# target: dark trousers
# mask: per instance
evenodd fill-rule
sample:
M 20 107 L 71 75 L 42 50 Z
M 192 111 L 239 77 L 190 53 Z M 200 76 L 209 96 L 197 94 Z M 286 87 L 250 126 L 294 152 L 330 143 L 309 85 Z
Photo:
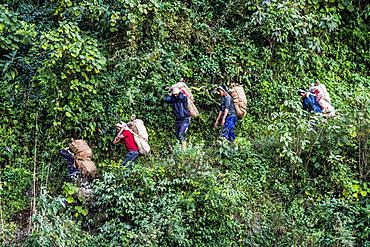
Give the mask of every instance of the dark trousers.
M 175 128 L 176 138 L 181 141 L 185 141 L 187 140 L 186 137 L 188 130 L 190 122 L 190 118 L 183 118 L 185 119 L 177 120 L 175 122 Z
M 124 161 L 121 165 L 124 166 L 128 163 L 129 164 L 125 167 L 128 168 L 132 168 L 132 163 L 135 163 L 137 160 L 139 156 L 139 152 L 137 151 L 131 151 L 126 154 L 126 157 Z

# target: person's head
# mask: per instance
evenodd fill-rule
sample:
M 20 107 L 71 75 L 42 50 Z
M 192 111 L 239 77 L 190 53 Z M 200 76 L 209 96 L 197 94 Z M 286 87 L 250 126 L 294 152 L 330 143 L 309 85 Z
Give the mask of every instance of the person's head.
M 117 123 L 115 127 L 117 132 L 121 130 L 122 128 L 126 129 L 124 128 L 128 128 L 127 127 L 126 123 L 122 122 L 118 122 L 120 123 Z
M 306 96 L 306 90 L 304 88 L 300 88 L 298 91 L 298 95 L 302 97 L 300 98 L 305 98 Z
M 228 95 L 227 94 L 227 90 L 226 86 L 222 85 L 221 85 L 216 88 L 219 94 L 219 95 L 224 96 Z
M 174 88 L 172 91 L 172 96 L 177 97 L 179 96 L 180 90 L 179 88 Z

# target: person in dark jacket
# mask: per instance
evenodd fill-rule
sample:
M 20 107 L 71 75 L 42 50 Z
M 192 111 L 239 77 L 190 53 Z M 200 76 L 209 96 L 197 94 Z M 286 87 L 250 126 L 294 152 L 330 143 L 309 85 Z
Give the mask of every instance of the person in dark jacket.
M 226 86 L 220 85 L 220 86 L 216 88 L 219 94 L 222 98 L 221 99 L 221 104 L 219 112 L 216 120 L 214 124 L 214 127 L 218 127 L 218 125 L 221 119 L 221 126 L 223 127 L 222 134 L 221 136 L 226 138 L 226 139 L 230 141 L 234 141 L 236 137 L 235 133 L 234 132 L 234 128 L 238 120 L 238 119 L 232 98 L 231 97 L 228 93 Z
M 60 155 L 65 158 L 67 162 L 67 166 L 68 172 L 70 176 L 76 176 L 81 174 L 80 170 L 76 167 L 74 158 L 72 154 L 68 152 L 68 149 L 70 148 L 66 148 L 59 151 L 59 155 Z
M 301 87 L 298 91 L 298 95 L 301 96 L 303 109 L 312 112 L 321 113 L 322 111 L 322 110 L 315 95 L 311 94 L 310 92 L 306 92 L 306 90 L 302 88 Z
M 175 117 L 175 128 L 176 138 L 181 142 L 182 150 L 186 149 L 187 141 L 187 137 L 186 137 L 190 123 L 190 114 L 188 110 L 188 98 L 181 92 L 179 88 L 174 88 L 168 96 L 166 97 L 165 102 L 169 104 L 172 104 L 173 113 Z

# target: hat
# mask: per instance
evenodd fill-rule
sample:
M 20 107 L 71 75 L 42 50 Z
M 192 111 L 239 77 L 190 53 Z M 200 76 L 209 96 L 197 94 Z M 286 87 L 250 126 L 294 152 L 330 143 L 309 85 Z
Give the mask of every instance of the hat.
M 179 88 L 175 88 L 172 90 L 172 94 L 179 94 L 180 93 L 180 89 Z
M 228 92 L 227 87 L 223 85 L 221 85 L 217 87 L 216 90 L 220 89 L 221 90 L 225 92 Z
M 298 91 L 298 95 L 300 95 L 302 93 L 306 93 L 306 90 L 302 88 L 301 87 Z
M 126 123 L 122 122 L 120 122 L 116 124 L 116 127 L 123 128 L 127 127 Z

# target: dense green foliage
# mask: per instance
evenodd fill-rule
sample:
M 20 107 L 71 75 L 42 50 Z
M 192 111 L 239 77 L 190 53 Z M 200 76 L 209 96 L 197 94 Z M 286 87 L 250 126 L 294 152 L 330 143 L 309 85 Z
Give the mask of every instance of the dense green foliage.
M 169 1 L 103 0 L 4 0 L 0 5 L 0 124 L 0 246 L 51 246 L 370 246 L 369 235 L 370 192 L 369 131 L 370 4 L 364 0 L 301 0 L 291 1 L 271 0 L 229 1 L 219 0 Z M 248 114 L 236 127 L 238 138 L 233 146 L 217 138 L 220 130 L 213 127 L 217 112 L 218 98 L 210 92 L 217 84 L 242 84 L 247 92 Z M 191 89 L 201 116 L 191 121 L 189 148 L 185 151 L 180 150 L 173 133 L 173 118 L 170 107 L 163 102 L 166 92 L 163 88 L 177 82 L 182 77 Z M 115 123 L 120 119 L 126 121 L 134 113 L 145 122 L 150 136 L 151 154 L 140 158 L 133 171 L 127 172 L 119 166 L 126 154 L 122 146 L 112 144 Z M 68 183 L 64 161 L 57 152 L 69 143 L 70 138 L 86 140 L 92 148 L 98 171 L 98 177 L 88 185 Z M 337 114 L 336 118 L 327 119 L 302 111 L 296 89 L 307 86 L 319 79 L 328 88 Z

